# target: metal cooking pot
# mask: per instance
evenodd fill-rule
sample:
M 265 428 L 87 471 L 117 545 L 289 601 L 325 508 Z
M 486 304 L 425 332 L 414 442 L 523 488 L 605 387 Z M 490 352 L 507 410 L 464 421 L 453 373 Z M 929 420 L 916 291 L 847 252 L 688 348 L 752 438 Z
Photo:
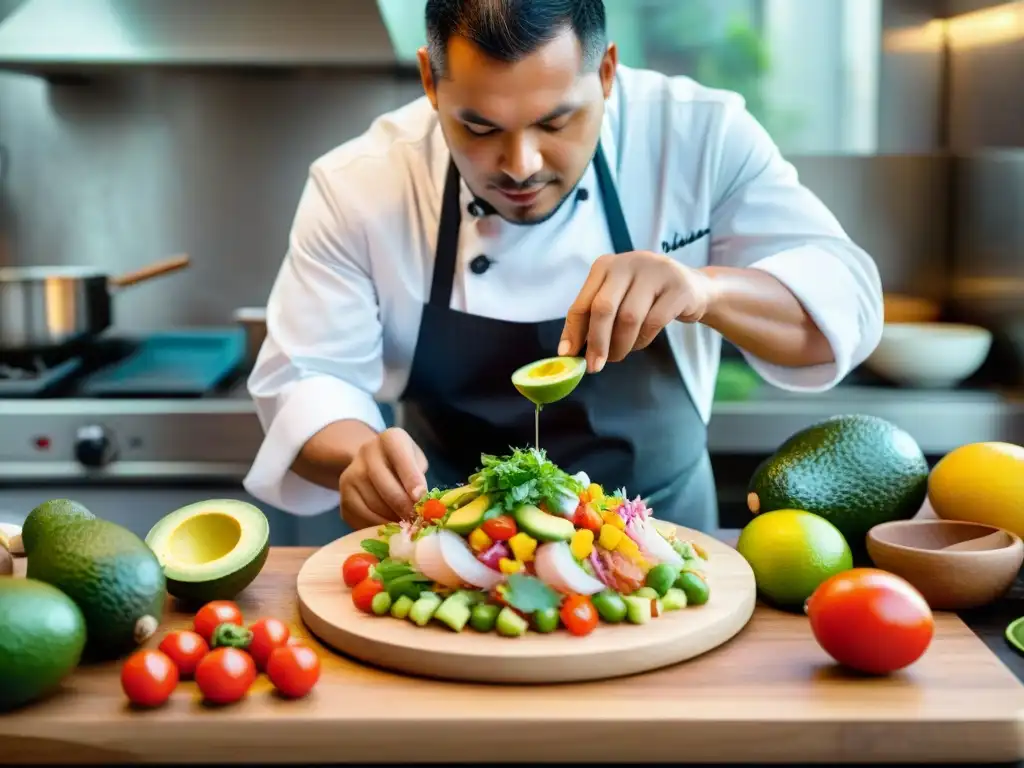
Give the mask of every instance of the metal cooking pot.
M 45 351 L 88 339 L 106 330 L 112 323 L 112 295 L 118 290 L 187 267 L 190 258 L 183 254 L 160 261 L 143 268 L 115 278 L 93 268 L 79 267 L 24 267 L 0 268 L 0 353 Z

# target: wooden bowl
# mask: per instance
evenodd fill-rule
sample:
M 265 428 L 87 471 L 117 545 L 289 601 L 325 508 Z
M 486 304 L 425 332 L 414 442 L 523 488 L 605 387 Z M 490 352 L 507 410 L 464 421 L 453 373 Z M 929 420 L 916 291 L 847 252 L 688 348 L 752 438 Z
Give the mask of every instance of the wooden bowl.
M 1024 561 L 1024 545 L 1020 537 L 1006 530 L 978 523 L 946 520 L 917 519 L 891 522 L 877 525 L 867 533 L 867 552 L 876 566 L 904 578 L 919 590 L 933 609 L 954 611 L 977 607 L 993 602 L 1006 593 L 1016 578 Z

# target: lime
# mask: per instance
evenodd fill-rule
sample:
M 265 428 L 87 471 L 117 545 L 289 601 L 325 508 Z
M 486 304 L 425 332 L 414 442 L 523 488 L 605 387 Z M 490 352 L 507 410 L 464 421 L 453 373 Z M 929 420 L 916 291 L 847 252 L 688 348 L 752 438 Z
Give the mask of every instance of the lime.
M 586 370 L 586 362 L 584 358 L 576 357 L 555 357 L 539 360 L 517 369 L 512 376 L 512 383 L 521 394 L 536 405 L 544 405 L 556 402 L 570 394 L 581 381 Z
M 801 510 L 785 509 L 764 513 L 755 517 L 742 531 L 737 544 L 737 550 L 748 562 L 754 572 L 758 590 L 762 597 L 781 608 L 799 609 L 819 585 L 829 577 L 853 567 L 852 552 L 847 542 L 837 527 L 823 517 Z

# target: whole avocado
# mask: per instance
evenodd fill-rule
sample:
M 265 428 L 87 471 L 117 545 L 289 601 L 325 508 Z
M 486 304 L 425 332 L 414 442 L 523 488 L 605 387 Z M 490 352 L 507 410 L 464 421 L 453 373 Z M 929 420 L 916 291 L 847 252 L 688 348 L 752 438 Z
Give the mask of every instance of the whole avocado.
M 863 552 L 867 532 L 875 525 L 893 520 L 911 518 L 921 509 L 927 494 L 929 466 L 921 448 L 909 433 L 884 419 L 863 414 L 834 416 L 795 433 L 755 470 L 748 487 L 748 507 L 754 514 L 782 509 L 798 509 L 817 514 L 833 523 L 856 551 Z
M 22 543 L 27 555 L 38 542 L 43 540 L 50 532 L 67 523 L 82 520 L 90 520 L 95 519 L 95 515 L 83 505 L 73 500 L 64 498 L 50 500 L 39 505 L 32 510 L 26 518 L 22 527 Z
M 115 658 L 133 650 L 155 632 L 162 616 L 167 594 L 164 573 L 154 553 L 136 534 L 110 521 L 95 519 L 68 523 L 60 528 L 59 535 L 47 536 L 28 557 L 27 575 L 53 585 L 67 594 L 81 608 L 87 627 L 87 641 L 84 655 L 90 660 Z
M 0 580 L 0 697 L 0 711 L 8 711 L 37 700 L 51 693 L 80 663 L 86 641 L 85 618 L 75 602 L 54 586 L 33 579 L 5 578 Z

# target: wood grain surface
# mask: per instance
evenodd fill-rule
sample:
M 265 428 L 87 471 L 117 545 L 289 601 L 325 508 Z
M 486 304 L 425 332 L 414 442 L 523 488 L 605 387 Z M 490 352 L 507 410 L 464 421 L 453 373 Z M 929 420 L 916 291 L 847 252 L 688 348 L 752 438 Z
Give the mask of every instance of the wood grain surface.
M 371 535 L 359 530 L 320 549 L 305 562 L 296 582 L 301 617 L 317 638 L 344 654 L 400 672 L 443 679 L 493 683 L 554 683 L 590 681 L 645 672 L 692 659 L 728 641 L 748 623 L 756 603 L 756 584 L 751 566 L 735 549 L 701 532 L 675 526 L 678 539 L 694 541 L 708 552 L 710 559 L 704 568 L 712 596 L 705 605 L 668 612 L 642 626 L 625 623 L 617 625 L 602 624 L 585 638 L 576 638 L 564 630 L 549 634 L 530 632 L 520 638 L 504 638 L 495 632 L 480 634 L 469 629 L 457 634 L 434 621 L 422 628 L 409 621 L 363 614 L 353 606 L 350 589 L 337 577 L 347 556 L 362 550 L 360 543 Z
M 1022 722 L 1024 687 L 955 615 L 938 614 L 936 640 L 923 659 L 902 674 L 880 680 L 859 678 L 839 671 L 813 641 L 805 619 L 759 606 L 748 625 L 731 641 L 697 659 L 667 669 L 609 681 L 545 686 L 492 686 L 416 679 L 374 669 L 335 654 L 311 640 L 323 656 L 323 676 L 308 699 L 287 702 L 276 697 L 262 677 L 244 702 L 219 709 L 201 704 L 193 683 L 183 684 L 167 706 L 155 711 L 132 711 L 120 691 L 116 662 L 77 671 L 54 697 L 0 718 L 0 762 L 25 763 L 208 762 L 290 763 L 522 761 L 731 762 L 991 762 L 1023 759 Z M 308 636 L 299 620 L 295 589 L 297 573 L 312 549 L 273 550 L 263 573 L 238 601 L 249 619 L 273 615 L 289 621 L 297 636 Z M 187 626 L 191 616 L 171 611 L 162 629 Z

